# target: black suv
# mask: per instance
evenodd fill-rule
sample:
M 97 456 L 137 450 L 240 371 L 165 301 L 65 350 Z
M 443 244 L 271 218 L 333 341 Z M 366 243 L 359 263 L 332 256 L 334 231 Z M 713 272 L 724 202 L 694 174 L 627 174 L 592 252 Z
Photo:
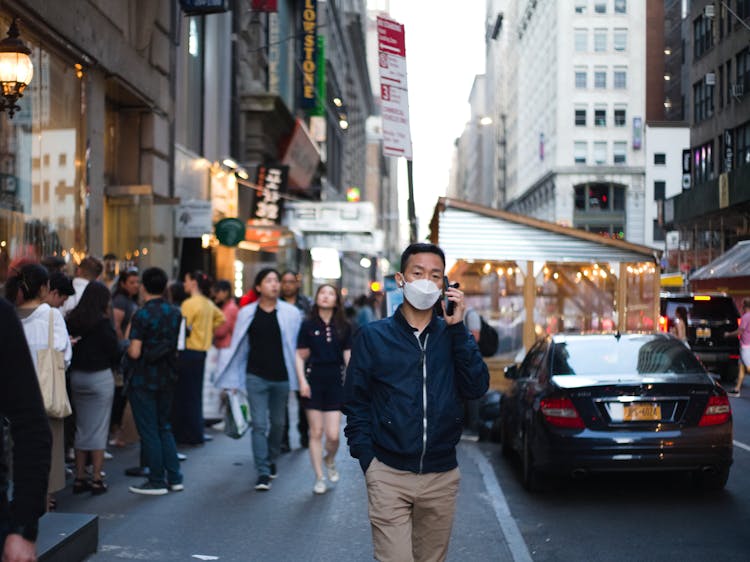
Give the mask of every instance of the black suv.
M 722 293 L 663 293 L 660 300 L 661 306 L 659 329 L 666 332 L 672 327 L 677 307 L 682 306 L 687 310 L 687 338 L 691 349 L 709 371 L 720 375 L 723 382 L 732 382 L 736 380 L 738 372 L 739 350 L 739 341 L 737 337 L 725 337 L 724 333 L 733 331 L 737 329 L 740 316 L 732 298 Z

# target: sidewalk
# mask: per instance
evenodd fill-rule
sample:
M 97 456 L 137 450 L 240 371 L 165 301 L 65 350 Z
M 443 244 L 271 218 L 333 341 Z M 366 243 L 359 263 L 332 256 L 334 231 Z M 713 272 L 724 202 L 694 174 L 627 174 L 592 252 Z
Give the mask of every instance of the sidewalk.
M 89 559 L 97 561 L 129 559 L 169 561 L 197 560 L 199 555 L 222 561 L 372 561 L 372 553 L 364 480 L 358 464 L 342 446 L 337 460 L 342 479 L 323 496 L 312 494 L 313 477 L 307 450 L 297 448 L 278 459 L 279 476 L 268 493 L 254 492 L 255 471 L 253 467 L 249 434 L 237 441 L 228 438 L 219 431 L 208 429 L 214 440 L 201 446 L 181 449 L 189 458 L 181 464 L 185 475 L 185 491 L 156 497 L 139 496 L 128 492 L 128 485 L 140 483 L 141 479 L 124 476 L 124 468 L 137 465 L 138 447 L 111 450 L 115 457 L 104 465 L 110 492 L 101 496 L 72 495 L 70 487 L 58 494 L 59 512 L 98 513 L 100 528 L 99 553 Z M 512 560 L 478 467 L 465 449 L 477 444 L 462 442 L 458 450 L 462 479 L 448 560 Z M 292 445 L 297 444 L 296 431 L 292 430 Z

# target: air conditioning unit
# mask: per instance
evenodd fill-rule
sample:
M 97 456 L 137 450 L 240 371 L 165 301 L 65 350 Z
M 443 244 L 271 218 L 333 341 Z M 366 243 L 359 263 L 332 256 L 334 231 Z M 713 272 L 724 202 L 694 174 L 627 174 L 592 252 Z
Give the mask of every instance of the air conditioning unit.
M 709 18 L 714 18 L 715 16 L 715 7 L 713 4 L 709 4 L 704 7 L 704 17 Z
M 705 84 L 709 86 L 714 86 L 716 82 L 716 77 L 715 73 L 707 73 L 705 76 L 704 81 L 705 79 Z
M 742 83 L 732 83 L 730 86 L 730 94 L 734 97 L 739 99 L 743 97 L 744 93 L 744 87 Z

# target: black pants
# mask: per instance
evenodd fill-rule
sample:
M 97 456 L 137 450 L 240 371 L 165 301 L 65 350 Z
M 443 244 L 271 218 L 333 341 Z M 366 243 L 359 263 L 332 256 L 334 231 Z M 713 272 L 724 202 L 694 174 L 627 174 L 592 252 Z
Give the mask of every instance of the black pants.
M 191 350 L 183 350 L 179 352 L 178 371 L 178 380 L 176 385 L 172 410 L 172 423 L 173 433 L 176 443 L 195 445 L 204 443 L 204 423 L 202 409 L 203 382 L 206 352 Z

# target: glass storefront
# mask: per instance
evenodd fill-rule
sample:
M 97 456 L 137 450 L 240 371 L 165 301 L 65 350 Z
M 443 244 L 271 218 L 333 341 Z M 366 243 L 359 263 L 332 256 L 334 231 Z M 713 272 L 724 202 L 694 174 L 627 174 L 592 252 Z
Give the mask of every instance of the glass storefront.
M 86 154 L 84 134 L 85 118 L 82 73 L 79 67 L 48 50 L 31 34 L 22 29 L 22 39 L 33 50 L 31 55 L 35 75 L 18 103 L 21 108 L 11 120 L 6 112 L 0 114 L 0 285 L 8 278 L 8 267 L 11 261 L 22 256 L 38 259 L 52 255 L 60 256 L 67 261 L 80 259 L 86 252 Z M 10 22 L 7 18 L 0 18 L 0 29 L 6 29 Z

